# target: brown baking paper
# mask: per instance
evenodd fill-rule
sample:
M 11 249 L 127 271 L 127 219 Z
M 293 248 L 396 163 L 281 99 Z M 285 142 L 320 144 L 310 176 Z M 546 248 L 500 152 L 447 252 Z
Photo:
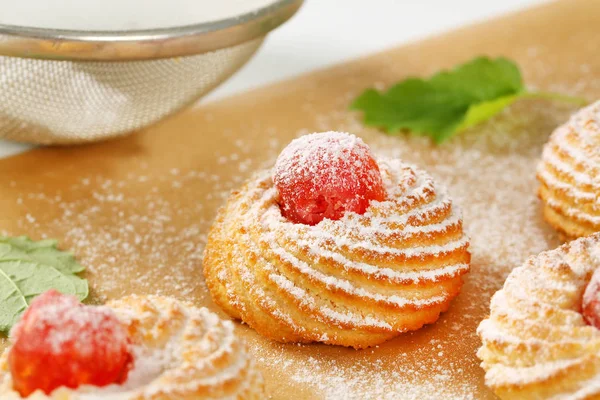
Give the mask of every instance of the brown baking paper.
M 228 193 L 257 169 L 271 164 L 278 153 L 294 136 L 315 131 L 344 130 L 362 136 L 377 153 L 399 157 L 425 168 L 447 185 L 457 204 L 464 210 L 465 226 L 472 239 L 473 266 L 461 294 L 437 323 L 372 349 L 359 351 L 322 345 L 283 345 L 263 339 L 246 326 L 238 324 L 238 332 L 245 337 L 265 374 L 268 392 L 273 399 L 307 398 L 491 399 L 475 354 L 480 342 L 474 331 L 488 311 L 489 298 L 502 284 L 508 272 L 529 256 L 559 244 L 557 236 L 543 221 L 535 194 L 535 166 L 542 146 L 554 127 L 566 119 L 575 106 L 544 100 L 523 100 L 489 122 L 436 148 L 424 138 L 390 137 L 362 125 L 358 114 L 347 111 L 350 101 L 366 87 L 385 87 L 409 75 L 425 76 L 480 55 L 507 56 L 517 61 L 529 86 L 587 97 L 590 101 L 600 96 L 600 2 L 595 0 L 566 0 L 467 28 L 294 79 L 183 112 L 147 130 L 122 139 L 89 146 L 40 149 L 0 161 L 0 230 L 6 234 L 58 238 L 62 248 L 74 250 L 81 263 L 87 265 L 94 303 L 132 293 L 159 293 L 182 298 L 224 314 L 212 303 L 204 285 L 202 273 L 202 252 L 211 220 Z

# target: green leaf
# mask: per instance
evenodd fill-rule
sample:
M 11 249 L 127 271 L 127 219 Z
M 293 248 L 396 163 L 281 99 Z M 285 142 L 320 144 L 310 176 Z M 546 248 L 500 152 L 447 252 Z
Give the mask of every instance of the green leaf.
M 494 100 L 477 103 L 471 105 L 463 119 L 462 123 L 457 127 L 456 131 L 460 132 L 487 120 L 499 113 L 505 108 L 524 96 L 521 92 L 518 94 L 505 96 Z
M 514 62 L 504 58 L 491 59 L 486 57 L 479 57 L 450 71 L 442 71 L 429 79 L 409 78 L 393 86 L 385 92 L 379 92 L 373 89 L 366 90 L 352 103 L 351 109 L 363 111 L 365 124 L 382 128 L 389 134 L 396 134 L 407 129 L 413 134 L 430 136 L 436 143 L 440 143 L 458 132 L 476 125 L 492 117 L 517 100 L 524 97 L 532 97 L 531 93 L 526 92 L 519 69 Z M 544 94 L 545 98 L 577 99 L 558 95 Z
M 8 332 L 18 319 L 20 315 L 34 298 L 40 294 L 50 289 L 55 289 L 62 293 L 76 296 L 83 301 L 88 295 L 88 285 L 86 280 L 79 278 L 75 274 L 83 271 L 84 267 L 79 264 L 71 253 L 61 251 L 57 249 L 57 242 L 53 240 L 33 241 L 26 237 L 6 237 L 0 236 L 0 331 Z

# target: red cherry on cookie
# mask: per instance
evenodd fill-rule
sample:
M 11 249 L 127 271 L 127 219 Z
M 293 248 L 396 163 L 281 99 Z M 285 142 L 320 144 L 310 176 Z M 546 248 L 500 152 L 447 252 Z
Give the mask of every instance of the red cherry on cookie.
M 582 314 L 586 323 L 600 329 L 600 267 L 593 273 L 592 277 L 585 290 L 582 301 Z
M 292 222 L 315 225 L 325 218 L 338 220 L 347 212 L 364 213 L 372 200 L 381 201 L 385 199 L 385 191 L 379 168 L 368 147 L 360 138 L 350 134 L 338 132 L 327 132 L 307 135 L 294 140 L 282 151 L 275 164 L 273 179 L 279 194 L 279 202 L 283 215 Z
M 86 384 L 100 386 L 124 382 L 132 363 L 132 357 L 129 351 L 129 340 L 127 330 L 112 311 L 103 307 L 83 306 L 76 297 L 63 295 L 53 289 L 39 296 L 33 301 L 11 333 L 12 347 L 8 356 L 8 361 L 15 388 L 24 398 L 39 389 L 47 394 L 62 386 L 73 388 Z

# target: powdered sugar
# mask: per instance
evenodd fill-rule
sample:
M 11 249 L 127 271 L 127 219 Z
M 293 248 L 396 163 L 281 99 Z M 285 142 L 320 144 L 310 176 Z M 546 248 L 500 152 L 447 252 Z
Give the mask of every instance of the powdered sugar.
M 407 370 L 411 362 L 401 358 L 392 361 L 384 355 L 388 350 L 374 350 L 374 358 L 361 355 L 347 355 L 352 362 L 340 362 L 336 352 L 318 351 L 323 355 L 308 362 L 304 356 L 296 363 L 292 348 L 275 346 L 271 351 L 259 346 L 253 347 L 269 364 L 276 360 L 278 367 L 292 374 L 294 379 L 317 390 L 318 395 L 327 398 L 348 398 L 455 399 L 486 398 L 487 394 L 469 378 L 469 374 L 478 374 L 479 362 L 471 357 L 480 341 L 474 333 L 482 315 L 488 314 L 488 298 L 502 283 L 510 270 L 530 256 L 553 246 L 559 242 L 541 219 L 539 204 L 536 198 L 534 170 L 543 144 L 552 128 L 567 116 L 570 109 L 558 106 L 548 108 L 546 103 L 516 104 L 489 123 L 454 140 L 454 144 L 432 149 L 425 139 L 417 138 L 391 138 L 361 126 L 355 119 L 342 112 L 317 117 L 319 129 L 325 130 L 333 128 L 363 133 L 376 154 L 397 157 L 425 166 L 438 180 L 449 186 L 449 191 L 464 212 L 465 226 L 470 234 L 475 269 L 467 278 L 466 286 L 450 314 L 436 324 L 437 336 L 431 332 L 421 332 L 398 340 L 397 345 L 411 350 L 407 357 L 430 361 Z M 469 373 L 445 362 L 438 364 L 435 356 L 441 349 L 447 355 L 461 356 L 460 367 L 469 366 Z M 459 342 L 473 347 L 463 353 L 456 347 Z M 426 341 L 432 337 L 443 337 L 434 346 Z M 408 215 L 397 217 L 399 224 L 405 224 Z M 305 351 L 311 355 L 316 349 L 311 347 Z M 441 206 L 436 201 L 431 207 Z
M 218 316 L 204 308 L 196 308 L 169 298 L 153 296 L 142 297 L 132 296 L 110 303 L 109 307 L 115 312 L 131 334 L 131 349 L 135 362 L 124 384 L 113 384 L 101 388 L 85 384 L 76 389 L 60 388 L 53 392 L 49 398 L 60 399 L 74 395 L 83 400 L 109 399 L 114 400 L 147 399 L 177 397 L 223 399 L 244 398 L 262 392 L 262 379 L 254 367 L 254 362 L 248 355 L 244 346 L 234 333 L 234 325 L 229 321 L 222 321 Z M 3 399 L 17 399 L 21 397 L 12 389 L 10 374 L 1 374 L 0 391 Z M 31 399 L 48 398 L 37 391 Z
M 512 271 L 502 290 L 495 294 L 492 300 L 490 318 L 480 324 L 478 331 L 483 341 L 483 346 L 478 353 L 486 370 L 486 382 L 495 389 L 504 391 L 514 387 L 520 390 L 536 390 L 536 385 L 545 385 L 550 376 L 556 381 L 567 380 L 570 384 L 561 389 L 556 383 L 556 398 L 581 398 L 573 393 L 590 386 L 589 376 L 581 377 L 577 371 L 589 363 L 595 363 L 588 356 L 595 353 L 594 346 L 600 343 L 600 331 L 585 324 L 580 312 L 583 293 L 593 272 L 600 267 L 600 263 L 589 259 L 590 252 L 600 249 L 600 234 L 595 234 L 544 253 L 527 261 L 524 265 Z M 600 382 L 600 375 L 595 374 L 593 381 Z
M 370 201 L 384 200 L 385 196 L 381 174 L 376 162 L 369 149 L 362 140 L 351 134 L 338 132 L 325 132 L 307 135 L 292 141 L 280 154 L 273 169 L 273 180 L 278 192 L 278 201 L 283 215 L 290 221 L 313 225 L 325 218 L 338 220 L 347 212 L 355 212 L 361 214 L 367 209 Z
M 364 160 L 373 157 L 368 146 L 359 138 L 351 134 L 340 132 L 329 131 L 327 132 L 304 135 L 294 140 L 281 152 L 276 161 L 273 173 L 275 183 L 292 179 L 299 176 L 313 177 L 326 165 L 335 168 L 346 161 L 350 152 L 357 154 L 357 163 L 361 166 Z M 334 169 L 332 175 L 338 175 L 342 172 Z
M 374 334 L 399 333 L 420 327 L 419 322 L 405 323 L 416 310 L 438 310 L 431 312 L 435 317 L 456 294 L 455 283 L 468 269 L 468 240 L 463 234 L 458 213 L 453 209 L 445 191 L 437 186 L 425 172 L 396 160 L 379 159 L 378 164 L 386 186 L 387 198 L 382 201 L 373 201 L 362 216 L 348 211 L 338 220 L 325 219 L 313 226 L 294 223 L 282 216 L 269 170 L 259 173 L 229 199 L 211 233 L 211 241 L 207 253 L 212 255 L 205 270 L 213 288 L 217 282 L 224 290 L 227 301 L 243 315 L 245 309 L 255 309 L 279 321 L 308 341 L 320 340 L 326 332 L 329 343 L 345 343 L 342 338 L 351 330 L 372 335 L 374 341 L 383 341 Z M 299 168 L 298 174 L 310 174 L 323 163 L 332 163 L 331 159 L 307 160 L 308 165 L 296 165 L 300 159 L 278 171 L 282 164 L 287 166 L 288 150 L 297 158 L 295 150 L 305 149 L 304 139 L 300 139 L 285 150 L 276 167 L 275 178 L 285 179 L 285 175 L 290 169 Z M 331 135 L 343 145 L 333 142 L 329 157 L 342 157 L 346 142 L 355 147 L 356 138 L 338 133 L 308 136 L 318 145 L 328 146 Z M 399 220 L 404 213 L 410 214 L 399 224 Z M 221 257 L 229 259 L 227 263 L 216 261 Z M 381 279 L 387 274 L 392 276 L 390 280 Z M 225 275 L 219 269 L 231 270 Z M 444 223 L 449 218 L 454 224 Z M 399 310 L 392 313 L 390 307 Z M 364 281 L 375 277 L 373 282 Z
M 302 390 L 316 390 L 313 397 L 369 399 L 392 398 L 438 399 L 441 392 L 446 399 L 486 398 L 486 393 L 479 385 L 479 362 L 472 356 L 479 342 L 474 329 L 488 310 L 488 299 L 501 284 L 511 268 L 523 262 L 528 256 L 552 247 L 559 241 L 543 222 L 535 194 L 534 169 L 547 135 L 558 122 L 566 118 L 570 109 L 534 103 L 515 105 L 495 120 L 443 147 L 435 148 L 422 138 L 388 137 L 375 130 L 365 129 L 355 116 L 341 111 L 322 116 L 315 112 L 316 129 L 361 132 L 378 156 L 399 158 L 423 166 L 448 188 L 453 198 L 462 208 L 466 228 L 470 234 L 474 270 L 468 276 L 461 295 L 450 310 L 434 327 L 396 340 L 390 346 L 344 355 L 347 362 L 339 360 L 338 350 L 322 346 L 279 346 L 247 334 L 253 354 L 263 358 L 260 367 L 269 371 L 270 365 L 279 366 L 272 374 L 283 379 L 288 376 L 301 383 Z M 73 250 L 90 272 L 90 282 L 95 298 L 119 297 L 128 292 L 147 293 L 169 293 L 192 298 L 199 303 L 208 302 L 208 296 L 199 272 L 206 233 L 216 208 L 223 203 L 230 189 L 236 188 L 253 170 L 272 166 L 278 153 L 289 141 L 281 137 L 281 132 L 260 124 L 249 128 L 243 138 L 226 131 L 222 134 L 231 144 L 230 152 L 215 151 L 214 159 L 235 154 L 235 159 L 213 171 L 190 168 L 191 162 L 160 161 L 160 169 L 132 158 L 122 170 L 67 172 L 74 177 L 60 185 L 58 190 L 39 181 L 34 182 L 6 180 L 7 198 L 14 198 L 14 209 L 24 217 L 3 232 L 11 234 L 34 233 L 60 238 L 62 246 Z M 432 279 L 446 270 L 413 272 L 392 270 L 382 266 L 365 272 L 399 280 Z M 421 215 L 447 208 L 448 202 L 435 200 L 415 212 L 389 217 L 391 221 L 412 230 L 409 221 L 417 221 Z M 265 147 L 250 134 L 254 130 L 263 132 Z M 369 229 L 360 225 L 359 234 L 369 235 Z M 37 210 L 51 211 L 47 218 Z M 204 111 L 207 122 L 211 111 Z M 436 356 L 442 350 L 445 357 Z M 398 351 L 407 355 L 397 357 Z
M 591 233 L 600 228 L 600 101 L 579 111 L 565 124 L 557 129 L 552 135 L 549 142 L 544 148 L 542 160 L 538 166 L 538 176 L 542 185 L 540 193 L 546 205 L 551 213 L 556 215 L 553 219 L 556 225 L 569 236 L 576 237 Z
M 242 325 L 237 330 L 247 338 L 262 370 L 268 371 L 269 389 L 275 399 L 297 392 L 299 397 L 312 398 L 454 400 L 495 398 L 483 385 L 483 373 L 474 354 L 481 341 L 475 334 L 476 325 L 489 313 L 489 297 L 501 286 L 510 270 L 530 256 L 558 245 L 558 235 L 543 221 L 536 193 L 535 169 L 544 144 L 555 127 L 567 120 L 574 108 L 552 101 L 522 100 L 489 121 L 436 148 L 425 139 L 403 135 L 389 137 L 375 129 L 365 128 L 357 115 L 347 112 L 348 105 L 363 89 L 376 83 L 387 86 L 408 74 L 427 75 L 475 54 L 489 51 L 513 57 L 522 68 L 526 82 L 548 90 L 585 96 L 591 99 L 600 95 L 597 61 L 593 56 L 597 42 L 577 32 L 561 36 L 567 25 L 560 24 L 543 31 L 550 33 L 547 40 L 533 34 L 522 47 L 497 39 L 506 33 L 522 37 L 519 23 L 495 23 L 497 35 L 462 35 L 448 37 L 461 45 L 446 54 L 437 56 L 432 47 L 415 46 L 339 68 L 333 73 L 327 72 L 273 89 L 223 103 L 204 106 L 179 120 L 127 141 L 103 145 L 100 158 L 85 149 L 49 150 L 19 163 L 7 161 L 2 168 L 2 231 L 13 234 L 47 235 L 60 239 L 63 247 L 73 249 L 89 270 L 95 298 L 116 297 L 128 292 L 162 292 L 183 296 L 211 306 L 199 269 L 208 226 L 228 190 L 239 187 L 253 170 L 272 166 L 279 151 L 295 136 L 317 131 L 350 131 L 364 138 L 378 157 L 399 158 L 425 168 L 440 183 L 447 186 L 454 202 L 462 207 L 465 228 L 470 235 L 473 264 L 460 296 L 435 325 L 401 337 L 383 346 L 363 351 L 348 351 L 330 346 L 280 345 L 264 339 Z M 124 194 L 121 206 L 87 198 L 92 191 L 104 196 Z M 569 55 L 555 49 L 554 42 L 565 43 Z M 82 162 L 92 157 L 95 167 Z M 90 186 L 81 186 L 80 181 L 88 178 Z M 219 157 L 230 161 L 218 165 Z M 443 42 L 435 39 L 438 50 Z M 143 168 L 140 160 L 151 163 Z
M 127 343 L 126 331 L 118 322 L 114 313 L 106 307 L 92 307 L 82 306 L 77 298 L 73 296 L 64 296 L 47 292 L 33 301 L 31 306 L 26 312 L 20 322 L 15 325 L 11 333 L 12 340 L 16 341 L 20 339 L 27 341 L 26 346 L 31 346 L 34 350 L 40 343 L 44 343 L 43 348 L 39 349 L 40 353 L 47 350 L 54 355 L 63 354 L 66 345 L 70 349 L 75 349 L 80 356 L 86 357 L 95 351 L 101 343 L 106 354 L 120 355 Z M 32 336 L 43 333 L 47 336 L 38 338 L 38 342 L 31 341 Z M 23 334 L 28 334 L 27 339 L 21 339 Z

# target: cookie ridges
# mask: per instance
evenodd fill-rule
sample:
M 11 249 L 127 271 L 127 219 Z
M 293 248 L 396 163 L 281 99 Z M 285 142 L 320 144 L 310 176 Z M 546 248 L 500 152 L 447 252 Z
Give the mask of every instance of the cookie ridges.
M 259 173 L 231 197 L 220 211 L 210 232 L 204 260 L 205 278 L 214 300 L 230 315 L 244 321 L 263 335 L 282 342 L 319 342 L 361 348 L 375 345 L 403 333 L 436 321 L 461 289 L 462 275 L 468 272 L 470 260 L 468 239 L 463 232 L 461 215 L 443 189 L 424 171 L 396 160 L 380 159 L 378 163 L 387 192 L 386 201 L 372 201 L 365 214 L 346 213 L 342 219 L 335 221 L 326 219 L 314 226 L 292 223 L 282 216 L 269 170 Z
M 502 289 L 492 297 L 490 317 L 480 324 L 478 331 L 483 343 L 478 355 L 486 372 L 486 383 L 503 399 L 600 399 L 600 330 L 586 324 L 580 312 L 583 293 L 594 271 L 600 267 L 600 233 L 568 243 L 554 250 L 545 252 L 533 257 L 511 272 Z
M 585 236 L 600 231 L 600 101 L 579 111 L 565 124 L 555 130 L 544 148 L 541 161 L 538 166 L 537 175 L 541 184 L 538 193 L 544 205 L 543 211 L 546 220 L 568 239 Z
M 246 351 L 244 343 L 235 335 L 233 324 L 229 321 L 223 321 L 215 314 L 204 308 L 198 308 L 171 298 L 158 296 L 129 296 L 119 300 L 112 301 L 107 304 L 127 327 L 131 338 L 135 364 L 127 380 L 122 386 L 114 385 L 102 388 L 90 386 L 83 386 L 77 389 L 58 388 L 48 396 L 37 390 L 27 400 L 90 400 L 100 398 L 110 400 L 152 400 L 241 399 L 256 400 L 265 398 L 262 376 L 255 368 L 254 363 Z M 12 389 L 12 382 L 6 361 L 8 349 L 0 361 L 0 398 L 7 400 L 21 399 L 20 395 Z

